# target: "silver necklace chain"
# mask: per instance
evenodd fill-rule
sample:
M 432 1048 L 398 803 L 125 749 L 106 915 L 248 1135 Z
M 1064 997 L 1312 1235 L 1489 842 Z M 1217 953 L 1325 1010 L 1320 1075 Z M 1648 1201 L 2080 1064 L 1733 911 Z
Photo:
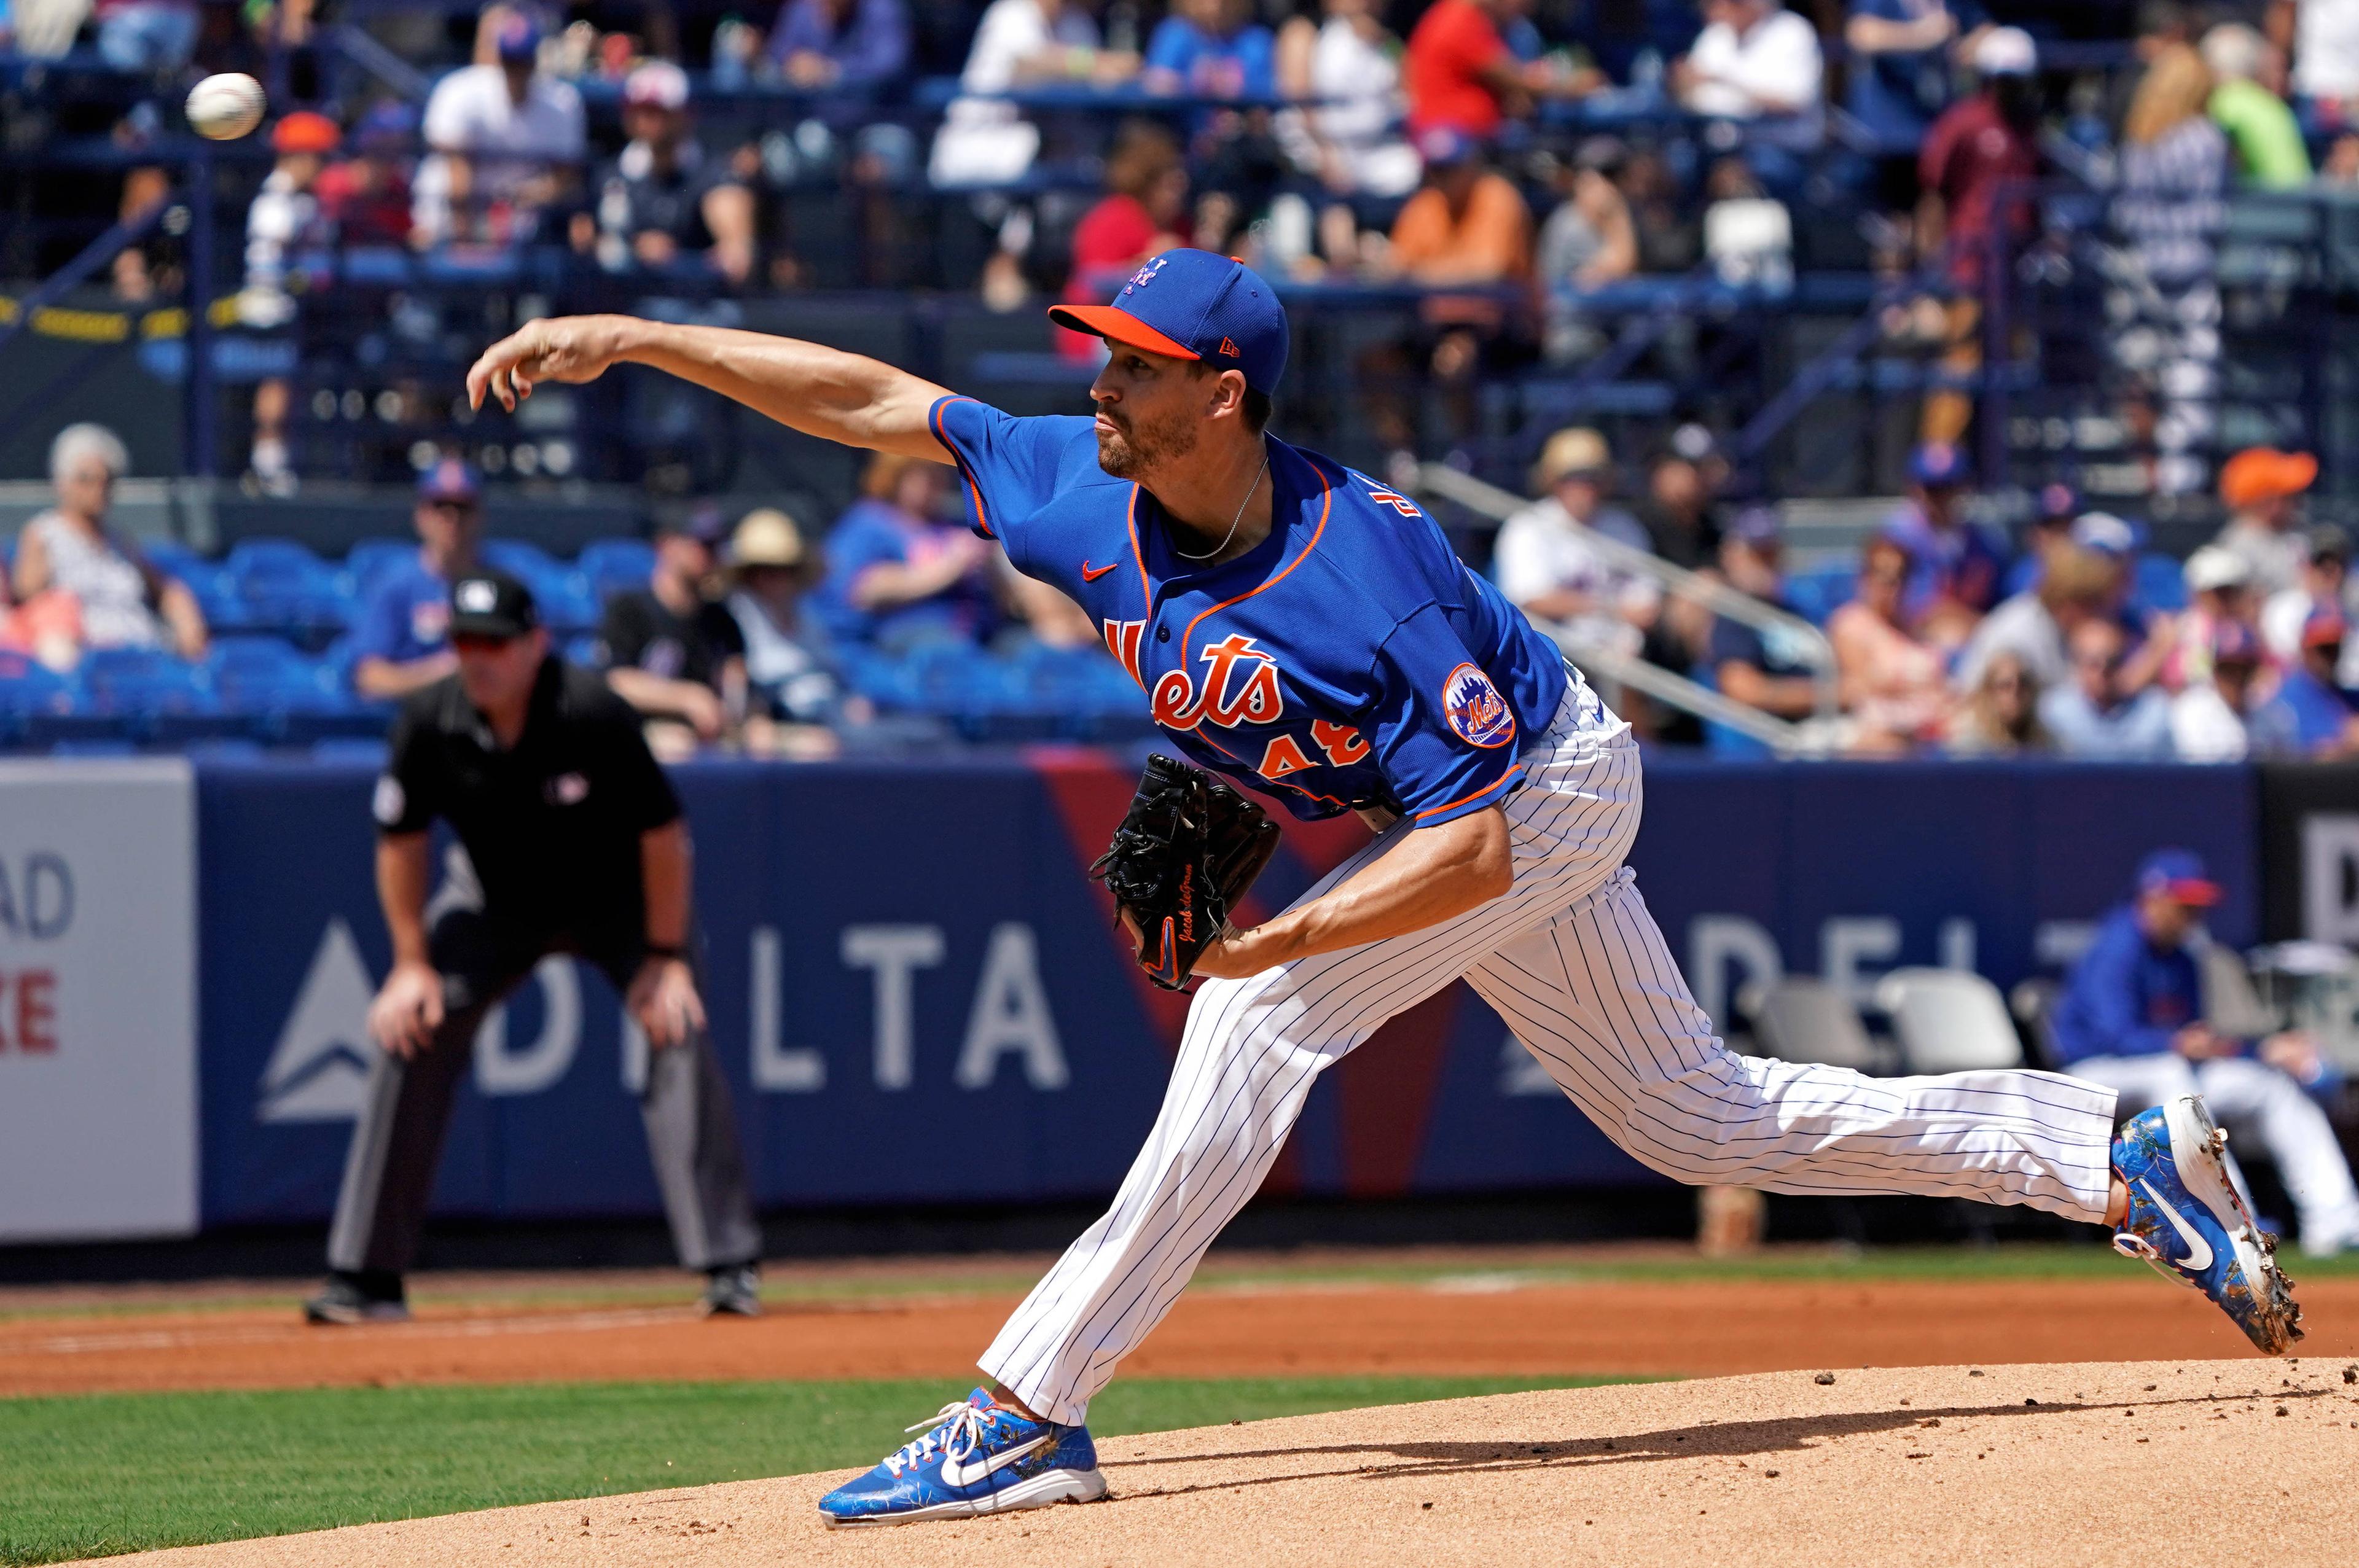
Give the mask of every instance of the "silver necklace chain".
M 1241 502 L 1229 530 L 1221 542 L 1212 551 L 1201 555 L 1192 555 L 1179 548 L 1175 541 L 1172 545 L 1173 552 L 1183 559 L 1201 561 L 1215 558 L 1225 550 L 1240 525 L 1243 514 L 1266 474 L 1269 465 L 1269 456 L 1266 443 L 1264 459 L 1255 481 Z

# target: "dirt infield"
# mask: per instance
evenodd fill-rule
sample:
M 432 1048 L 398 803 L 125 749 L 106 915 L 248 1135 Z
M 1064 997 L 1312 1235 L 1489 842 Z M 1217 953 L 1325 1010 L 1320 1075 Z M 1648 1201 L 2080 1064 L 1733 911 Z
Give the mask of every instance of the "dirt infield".
M 1673 1374 L 1704 1376 L 1816 1367 L 2110 1360 L 2126 1353 L 2168 1357 L 2235 1357 L 2245 1342 L 2209 1303 L 2126 1264 L 2115 1274 L 2073 1279 L 1869 1280 L 1614 1280 L 1549 1284 L 1477 1270 L 1411 1283 L 1201 1281 L 1125 1368 L 1150 1376 Z M 1037 1260 L 1002 1259 L 973 1267 L 968 1286 L 915 1295 L 886 1291 L 895 1276 L 872 1272 L 847 1281 L 841 1294 L 794 1293 L 758 1322 L 698 1320 L 677 1275 L 647 1279 L 628 1292 L 603 1276 L 604 1296 L 586 1302 L 479 1295 L 447 1281 L 424 1292 L 415 1323 L 358 1329 L 309 1329 L 294 1315 L 291 1292 L 264 1306 L 169 1292 L 71 1297 L 16 1292 L 0 1301 L 0 1396 L 116 1390 L 672 1379 L 972 1378 L 973 1360 L 1019 1297 L 1006 1281 L 1029 1276 Z M 2307 1280 L 2301 1287 L 2312 1357 L 2359 1357 L 2359 1275 Z
M 1695 1563 L 2144 1563 L 2204 1555 L 2298 1563 L 2349 1562 L 2359 1549 L 2359 1498 L 2348 1482 L 2359 1453 L 2359 1393 L 2338 1363 L 2316 1358 L 1838 1371 L 1829 1386 L 1806 1372 L 1537 1393 L 1332 1414 L 1114 1440 L 1102 1456 L 1114 1493 L 1106 1503 L 870 1532 L 826 1532 L 812 1505 L 845 1472 L 408 1521 L 109 1560 L 172 1568 L 342 1568 L 353 1563 L 602 1568 L 624 1563 L 716 1568 L 777 1562 L 972 1565 L 995 1547 L 1057 1563 L 1285 1562 L 1290 1568 L 1399 1556 L 1428 1563 L 1595 1562 L 1689 1568 Z

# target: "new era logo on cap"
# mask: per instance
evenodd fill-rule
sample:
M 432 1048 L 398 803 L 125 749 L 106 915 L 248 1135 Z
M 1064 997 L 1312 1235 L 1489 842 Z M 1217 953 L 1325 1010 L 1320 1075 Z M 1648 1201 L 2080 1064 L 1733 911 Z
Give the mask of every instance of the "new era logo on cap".
M 1289 334 L 1287 318 L 1268 283 L 1237 259 L 1184 247 L 1161 254 L 1137 270 L 1109 306 L 1055 306 L 1048 313 L 1058 324 L 1149 352 L 1191 361 L 1222 360 L 1242 372 L 1250 389 L 1273 394 L 1288 358 Z

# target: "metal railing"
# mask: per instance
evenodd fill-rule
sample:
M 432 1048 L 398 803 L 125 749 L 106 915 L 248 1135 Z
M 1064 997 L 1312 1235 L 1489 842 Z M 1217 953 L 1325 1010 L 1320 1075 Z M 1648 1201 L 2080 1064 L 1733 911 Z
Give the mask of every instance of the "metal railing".
M 1812 717 L 1796 721 L 1745 704 L 1693 679 L 1579 634 L 1572 625 L 1538 622 L 1578 668 L 1602 683 L 1628 687 L 1667 705 L 1737 731 L 1788 757 L 1824 756 L 1839 749 L 1841 740 L 1834 652 L 1822 633 L 1807 621 L 1712 578 L 1685 568 L 1574 522 L 1567 523 L 1576 535 L 1611 568 L 1654 582 L 1666 595 L 1692 600 L 1715 614 L 1787 640 L 1810 667 L 1815 701 Z M 1441 464 L 1427 463 L 1419 468 L 1418 488 L 1501 523 L 1532 503 L 1523 497 Z

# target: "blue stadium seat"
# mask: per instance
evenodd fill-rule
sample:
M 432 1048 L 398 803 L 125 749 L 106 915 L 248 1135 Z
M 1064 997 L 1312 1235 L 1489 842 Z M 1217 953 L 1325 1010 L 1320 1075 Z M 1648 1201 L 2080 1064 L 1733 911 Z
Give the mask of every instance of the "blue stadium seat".
M 75 671 L 84 695 L 81 707 L 89 716 L 115 720 L 118 732 L 136 739 L 171 744 L 235 734 L 241 727 L 237 718 L 223 713 L 206 669 L 158 649 L 92 649 Z
M 245 624 L 301 635 L 336 632 L 349 625 L 355 611 L 351 588 L 341 574 L 296 540 L 251 537 L 232 546 L 223 568 L 245 612 Z
M 574 566 L 601 602 L 616 592 L 646 587 L 654 567 L 654 547 L 646 541 L 635 539 L 606 539 L 594 541 L 582 548 Z
M 2188 602 L 2183 564 L 2179 560 L 2167 555 L 2149 553 L 2139 556 L 2136 567 L 2135 594 L 2137 602 L 2146 608 L 2166 611 L 2177 611 L 2184 609 Z
M 1833 611 L 1854 597 L 1858 568 L 1855 563 L 1843 562 L 1813 567 L 1789 574 L 1783 588 L 1788 602 L 1812 623 L 1822 627 Z
M 75 682 L 23 654 L 0 651 L 0 743 L 16 744 L 26 741 L 32 720 L 69 714 L 75 707 L 77 693 Z
M 395 538 L 360 540 L 350 547 L 343 564 L 344 574 L 350 579 L 356 596 L 364 601 L 381 575 L 390 568 L 417 557 L 419 548 L 414 541 Z
M 140 550 L 149 563 L 164 573 L 185 582 L 191 581 L 196 576 L 212 571 L 213 564 L 190 546 L 174 540 L 150 539 L 138 542 Z

